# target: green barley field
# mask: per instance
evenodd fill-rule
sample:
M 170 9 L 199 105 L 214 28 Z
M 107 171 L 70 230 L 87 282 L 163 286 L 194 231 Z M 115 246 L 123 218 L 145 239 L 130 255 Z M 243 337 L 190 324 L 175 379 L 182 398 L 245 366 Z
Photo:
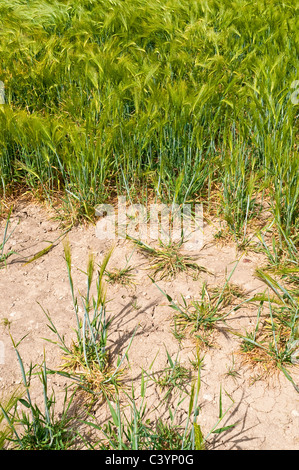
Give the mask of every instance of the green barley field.
M 224 236 L 232 237 L 241 249 L 247 246 L 249 232 L 263 225 L 265 210 L 270 223 L 271 242 L 259 235 L 261 249 L 268 257 L 269 265 L 255 273 L 279 299 L 281 310 L 273 321 L 270 298 L 270 330 L 273 334 L 272 342 L 264 346 L 288 379 L 293 380 L 284 367 L 290 360 L 293 345 L 298 339 L 299 160 L 298 156 L 299 78 L 299 2 L 295 0 L 80 0 L 0 0 L 0 80 L 4 87 L 4 102 L 0 106 L 0 210 L 7 218 L 6 202 L 27 192 L 50 204 L 68 227 L 86 220 L 94 221 L 95 206 L 124 194 L 132 202 L 159 201 L 168 204 L 203 203 L 205 212 L 223 220 L 227 228 Z M 160 422 L 156 435 L 142 422 L 144 407 L 136 408 L 134 395 L 128 397 L 132 412 L 130 421 L 122 421 L 120 401 L 113 401 L 110 388 L 119 389 L 118 377 L 123 359 L 114 372 L 107 372 L 106 357 L 99 357 L 95 339 L 100 333 L 102 350 L 106 344 L 108 324 L 105 319 L 105 303 L 102 287 L 103 267 L 99 274 L 96 299 L 84 298 L 84 324 L 77 318 L 77 350 L 69 351 L 63 341 L 59 344 L 72 361 L 85 361 L 89 373 L 92 362 L 97 378 L 100 370 L 107 388 L 103 389 L 112 416 L 104 433 L 111 449 L 203 449 L 204 441 L 196 421 L 196 406 L 200 385 L 199 375 L 192 385 L 187 426 L 181 434 L 173 433 Z M 45 399 L 45 416 L 32 404 L 22 360 L 14 343 L 28 396 L 10 398 L 7 405 L 1 404 L 2 415 L 9 424 L 17 448 L 47 448 L 69 448 L 75 439 L 66 432 L 69 423 L 66 412 L 59 423 L 50 420 L 51 400 Z M 32 422 L 23 416 L 24 438 L 17 434 L 10 411 L 18 400 L 32 413 Z M 169 375 L 165 378 L 177 387 L 174 377 L 182 378 L 185 374 L 169 359 Z M 66 245 L 65 254 L 76 315 L 78 311 L 71 273 L 71 253 Z M 223 292 L 208 312 L 205 322 L 218 320 L 217 309 L 223 301 Z M 178 308 L 168 295 L 182 322 L 193 321 L 185 304 Z M 244 343 L 248 351 L 259 346 L 255 335 L 248 335 Z M 88 293 L 95 270 L 93 260 L 89 259 L 87 278 Z M 47 374 L 45 363 L 40 372 L 45 398 L 47 391 Z M 283 342 L 278 342 L 276 324 L 279 320 L 283 326 Z M 145 396 L 146 373 L 141 377 L 141 398 Z M 59 334 L 49 317 L 52 332 Z M 4 260 L 4 236 L 0 261 Z M 85 333 L 89 326 L 88 345 Z M 197 304 L 194 311 L 198 322 Z
M 212 195 L 219 195 L 222 212 L 232 230 L 237 234 L 258 210 L 257 200 L 268 199 L 283 237 L 292 244 L 297 242 L 299 181 L 298 176 L 298 107 L 294 82 L 298 78 L 298 3 L 293 1 L 174 1 L 141 0 L 119 1 L 0 1 L 0 79 L 4 83 L 6 102 L 0 111 L 1 139 L 0 174 L 2 195 L 6 195 L 21 187 L 39 190 L 45 198 L 51 199 L 59 194 L 68 210 L 77 217 L 91 216 L 96 204 L 106 201 L 117 193 L 129 194 L 132 199 L 151 194 L 163 201 L 185 202 L 197 200 L 208 202 Z

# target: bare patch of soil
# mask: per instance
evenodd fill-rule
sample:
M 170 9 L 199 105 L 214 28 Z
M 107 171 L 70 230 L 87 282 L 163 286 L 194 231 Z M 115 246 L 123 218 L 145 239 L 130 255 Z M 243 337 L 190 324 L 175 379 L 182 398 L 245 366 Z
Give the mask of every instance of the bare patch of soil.
M 16 252 L 7 259 L 7 265 L 0 270 L 0 337 L 3 351 L 0 366 L 0 394 L 4 393 L 9 387 L 21 382 L 21 375 L 15 352 L 12 346 L 10 333 L 16 342 L 26 335 L 19 348 L 25 365 L 42 363 L 44 351 L 48 367 L 57 368 L 61 362 L 61 350 L 43 338 L 56 339 L 48 327 L 43 309 L 49 312 L 60 334 L 70 339 L 74 337 L 75 320 L 61 237 L 63 231 L 44 209 L 32 204 L 21 204 L 14 210 L 11 220 L 11 226 L 18 224 L 5 249 Z M 221 425 L 238 424 L 230 430 L 213 438 L 210 443 L 214 449 L 298 449 L 299 397 L 293 386 L 282 373 L 274 374 L 270 379 L 261 377 L 260 371 L 242 363 L 240 352 L 240 338 L 228 332 L 229 327 L 243 334 L 248 330 L 254 330 L 257 313 L 257 305 L 246 305 L 227 317 L 226 328 L 219 327 L 213 336 L 213 347 L 202 349 L 203 362 L 199 422 L 205 435 L 217 421 L 220 384 L 223 392 L 223 407 L 230 405 L 229 395 L 235 402 Z M 118 241 L 107 268 L 123 268 L 130 257 L 134 285 L 107 284 L 107 309 L 109 317 L 113 317 L 110 329 L 109 343 L 112 357 L 123 354 L 136 327 L 138 327 L 129 352 L 130 365 L 129 374 L 138 384 L 142 368 L 148 370 L 154 360 L 152 371 L 161 372 L 167 365 L 166 350 L 174 360 L 179 352 L 180 363 L 189 368 L 196 352 L 196 340 L 189 334 L 179 342 L 173 333 L 173 318 L 174 312 L 166 298 L 148 276 L 150 272 L 148 259 L 136 249 L 131 241 Z M 204 279 L 210 286 L 223 285 L 235 262 L 240 256 L 232 242 L 222 244 L 213 236 L 220 230 L 216 225 L 206 225 L 204 231 L 204 247 L 195 255 L 198 264 L 206 267 L 211 274 L 201 273 L 197 279 L 182 273 L 173 280 L 156 281 L 160 289 L 179 302 L 183 293 L 186 299 L 199 299 Z M 76 292 L 85 292 L 86 282 L 85 271 L 89 252 L 94 252 L 96 262 L 100 264 L 111 244 L 96 237 L 95 226 L 72 228 L 68 235 L 72 251 L 73 275 Z M 240 260 L 231 280 L 242 288 L 248 296 L 265 291 L 265 285 L 254 276 L 254 270 L 267 262 L 261 253 L 248 252 Z M 162 395 L 158 388 L 149 387 L 148 403 L 154 406 Z M 62 395 L 68 380 L 51 376 L 50 384 L 57 387 Z M 25 262 L 47 246 L 55 242 L 50 251 L 29 264 Z M 36 380 L 32 385 L 36 400 L 42 402 L 40 383 Z M 299 383 L 298 367 L 293 366 L 292 375 L 295 382 Z M 97 411 L 99 419 L 103 419 L 103 411 L 100 407 Z M 182 416 L 187 412 L 182 404 Z M 4 232 L 3 220 L 0 233 Z

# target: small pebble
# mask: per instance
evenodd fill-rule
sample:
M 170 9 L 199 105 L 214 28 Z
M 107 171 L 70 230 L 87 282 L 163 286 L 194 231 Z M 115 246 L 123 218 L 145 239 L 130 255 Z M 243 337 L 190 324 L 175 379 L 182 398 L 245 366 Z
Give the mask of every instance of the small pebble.
M 207 401 L 211 401 L 209 402 L 213 401 L 213 396 L 208 394 L 204 394 L 206 395 L 203 395 L 203 399 Z

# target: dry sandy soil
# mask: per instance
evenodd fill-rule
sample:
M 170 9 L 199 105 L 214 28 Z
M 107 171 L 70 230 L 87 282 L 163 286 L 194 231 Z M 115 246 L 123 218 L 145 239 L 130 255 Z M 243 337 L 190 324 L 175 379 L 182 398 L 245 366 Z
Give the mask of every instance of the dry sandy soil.
M 67 338 L 74 337 L 75 321 L 61 239 L 57 240 L 64 231 L 45 209 L 36 205 L 21 203 L 12 213 L 11 228 L 18 224 L 6 247 L 17 252 L 7 260 L 7 266 L 0 269 L 0 338 L 2 346 L 0 370 L 0 395 L 6 394 L 10 387 L 21 382 L 20 370 L 9 332 L 16 342 L 28 334 L 18 348 L 26 366 L 42 362 L 45 348 L 47 365 L 52 368 L 59 367 L 61 359 L 59 347 L 43 339 L 57 339 L 47 326 L 47 320 L 41 307 L 49 312 L 59 332 Z M 220 384 L 223 392 L 223 408 L 231 406 L 231 401 L 224 391 L 232 397 L 234 403 L 221 424 L 225 426 L 236 423 L 235 427 L 220 435 L 216 435 L 210 440 L 211 448 L 232 450 L 299 449 L 299 396 L 291 383 L 281 372 L 267 378 L 259 376 L 261 371 L 241 362 L 239 338 L 229 333 L 223 328 L 218 328 L 213 346 L 205 350 L 199 401 L 201 406 L 198 421 L 205 436 L 217 421 Z M 134 267 L 135 286 L 108 285 L 108 315 L 113 317 L 109 339 L 110 349 L 113 357 L 124 352 L 137 325 L 139 325 L 129 352 L 131 378 L 138 382 L 142 367 L 147 370 L 156 356 L 153 371 L 163 370 L 167 363 L 166 349 L 174 360 L 179 350 L 180 363 L 188 368 L 196 350 L 194 339 L 188 336 L 179 343 L 172 333 L 172 322 L 173 312 L 164 296 L 148 277 L 148 261 L 144 255 L 135 250 L 131 241 L 118 241 L 108 267 L 124 267 L 127 257 L 131 256 L 130 265 Z M 195 253 L 198 264 L 206 267 L 212 274 L 201 274 L 197 280 L 183 273 L 174 280 L 156 281 L 161 288 L 174 299 L 180 299 L 181 293 L 188 298 L 199 298 L 204 278 L 212 285 L 224 284 L 226 274 L 231 272 L 235 262 L 240 256 L 232 242 L 222 244 L 213 237 L 219 229 L 216 224 L 206 224 L 204 230 L 204 246 L 199 253 Z M 86 278 L 81 270 L 85 269 L 89 252 L 93 251 L 97 263 L 101 262 L 110 245 L 109 241 L 101 241 L 96 237 L 94 226 L 77 226 L 67 233 L 72 250 L 73 273 L 76 291 L 85 292 Z M 264 291 L 266 286 L 252 275 L 256 267 L 263 266 L 266 261 L 262 254 L 249 252 L 241 258 L 231 280 L 242 287 L 248 295 Z M 227 325 L 243 333 L 254 329 L 257 315 L 257 305 L 248 305 L 233 313 L 228 319 Z M 26 260 L 57 239 L 51 251 L 30 264 L 25 264 Z M 53 376 L 49 380 L 61 396 L 67 380 Z M 159 389 L 149 386 L 148 404 L 153 407 L 159 397 Z M 32 383 L 32 393 L 38 402 L 42 400 L 40 384 L 36 381 Z M 298 367 L 294 366 L 291 372 L 295 383 L 299 384 Z M 226 373 L 234 363 L 235 370 L 239 373 L 234 377 Z M 1 222 L 0 233 L 3 233 L 5 221 Z M 97 409 L 100 420 L 102 411 Z M 182 404 L 182 420 L 185 412 Z

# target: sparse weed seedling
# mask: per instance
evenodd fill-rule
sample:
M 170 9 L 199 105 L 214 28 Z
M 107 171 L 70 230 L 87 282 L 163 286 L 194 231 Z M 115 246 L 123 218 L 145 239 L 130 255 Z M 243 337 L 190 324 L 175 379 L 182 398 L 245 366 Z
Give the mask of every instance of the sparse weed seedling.
M 208 448 L 209 439 L 212 434 L 219 434 L 235 427 L 237 423 L 228 426 L 218 427 L 234 404 L 234 400 L 230 396 L 231 404 L 224 412 L 222 402 L 222 390 L 220 389 L 218 421 L 205 437 L 198 422 L 199 407 L 198 403 L 201 384 L 200 369 L 198 369 L 196 378 L 191 381 L 189 389 L 174 411 L 168 408 L 169 415 L 168 419 L 151 417 L 149 408 L 146 401 L 146 394 L 147 382 L 144 377 L 149 375 L 142 372 L 141 381 L 140 400 L 136 401 L 136 393 L 132 382 L 131 395 L 126 392 L 127 406 L 122 407 L 118 394 L 115 402 L 107 400 L 111 414 L 111 418 L 104 426 L 99 426 L 92 421 L 87 423 L 101 432 L 102 438 L 95 444 L 89 444 L 91 449 L 112 450 L 202 450 Z M 188 414 L 184 424 L 177 420 L 177 412 L 181 403 L 185 398 L 189 399 Z
M 241 348 L 246 358 L 254 363 L 259 363 L 263 366 L 266 373 L 270 373 L 276 370 L 282 370 L 285 375 L 292 383 L 298 392 L 299 388 L 294 382 L 289 371 L 285 368 L 296 364 L 295 353 L 298 348 L 299 330 L 299 312 L 298 301 L 296 297 L 276 280 L 262 270 L 257 270 L 258 277 L 265 282 L 268 287 L 273 291 L 279 302 L 273 302 L 268 293 L 268 302 L 261 301 L 258 313 L 256 327 L 254 332 L 246 333 L 242 338 Z M 263 313 L 263 321 L 261 322 L 262 311 Z M 267 306 L 267 312 L 264 311 Z
M 206 268 L 197 264 L 192 257 L 181 253 L 182 241 L 176 243 L 174 242 L 165 244 L 159 239 L 159 248 L 154 248 L 141 241 L 133 239 L 129 236 L 140 249 L 144 253 L 149 256 L 151 263 L 151 268 L 153 271 L 153 277 L 157 279 L 158 275 L 160 280 L 165 279 L 174 279 L 178 273 L 184 272 L 188 274 L 197 275 L 201 272 L 207 273 Z
M 202 342 L 205 346 L 211 346 L 211 335 L 218 327 L 220 323 L 225 323 L 226 318 L 234 311 L 240 308 L 246 302 L 248 302 L 252 299 L 247 299 L 233 307 L 230 311 L 225 311 L 226 307 L 233 303 L 235 299 L 244 295 L 243 291 L 237 286 L 230 284 L 230 279 L 237 266 L 237 262 L 222 288 L 214 288 L 213 294 L 210 294 L 206 280 L 203 284 L 200 299 L 187 302 L 186 298 L 182 295 L 182 303 L 176 302 L 153 281 L 169 302 L 169 306 L 176 312 L 174 316 L 174 328 L 173 332 L 178 339 L 182 339 L 182 334 L 187 330 Z
M 132 273 L 133 269 L 135 269 L 130 266 L 120 269 L 114 268 L 114 269 L 110 271 L 106 270 L 105 273 L 106 274 L 108 278 L 108 282 L 112 283 L 110 284 L 115 284 L 115 283 L 123 285 L 133 285 L 134 283 L 134 277 Z
M 165 395 L 163 400 L 167 400 L 171 395 L 174 392 L 182 391 L 186 390 L 186 385 L 189 384 L 191 379 L 189 370 L 181 365 L 178 360 L 178 355 L 175 361 L 172 360 L 168 352 L 166 350 L 169 366 L 160 373 L 153 373 L 151 377 L 156 384 L 160 387 L 161 391 L 166 391 Z
M 5 251 L 5 246 L 12 235 L 18 224 L 16 225 L 12 231 L 8 234 L 8 229 L 12 212 L 13 206 L 11 206 L 11 207 L 8 214 L 4 231 L 3 240 L 0 244 L 0 268 L 6 264 L 6 260 L 11 256 L 17 253 L 13 250 L 10 250 L 6 252 Z
M 13 426 L 16 420 L 16 408 L 20 398 L 24 397 L 25 391 L 23 387 L 17 387 L 12 390 L 6 391 L 5 394 L 1 393 L 0 402 L 0 411 L 1 409 L 0 418 L 0 451 L 9 443 L 11 438 L 13 434 Z M 9 421 L 4 418 L 10 416 Z
M 2 413 L 6 419 L 12 435 L 8 440 L 13 449 L 22 450 L 65 450 L 73 446 L 76 435 L 73 428 L 74 424 L 74 417 L 68 414 L 73 398 L 73 394 L 68 398 L 66 389 L 63 410 L 59 417 L 55 412 L 55 396 L 53 391 L 49 397 L 48 390 L 48 381 L 47 376 L 49 372 L 46 367 L 45 357 L 41 367 L 37 371 L 37 367 L 31 364 L 27 373 L 25 370 L 24 365 L 18 350 L 21 341 L 17 344 L 13 343 L 17 356 L 20 367 L 24 388 L 24 393 L 20 396 L 12 395 L 14 409 L 1 406 Z M 39 377 L 42 385 L 42 393 L 44 400 L 44 410 L 42 411 L 40 407 L 33 403 L 30 392 L 30 385 L 35 374 Z M 21 414 L 16 407 L 17 403 L 22 407 Z M 27 398 L 23 398 L 24 394 Z
M 135 270 L 134 269 L 133 267 L 129 265 L 129 262 L 134 252 L 135 251 L 133 251 L 130 256 L 125 265 L 123 268 L 113 268 L 112 270 L 108 271 L 108 269 L 105 269 L 105 273 L 108 279 L 108 282 L 112 284 L 116 284 L 115 283 L 128 286 L 133 285 L 135 284 L 134 279 L 134 274 L 131 272 Z

